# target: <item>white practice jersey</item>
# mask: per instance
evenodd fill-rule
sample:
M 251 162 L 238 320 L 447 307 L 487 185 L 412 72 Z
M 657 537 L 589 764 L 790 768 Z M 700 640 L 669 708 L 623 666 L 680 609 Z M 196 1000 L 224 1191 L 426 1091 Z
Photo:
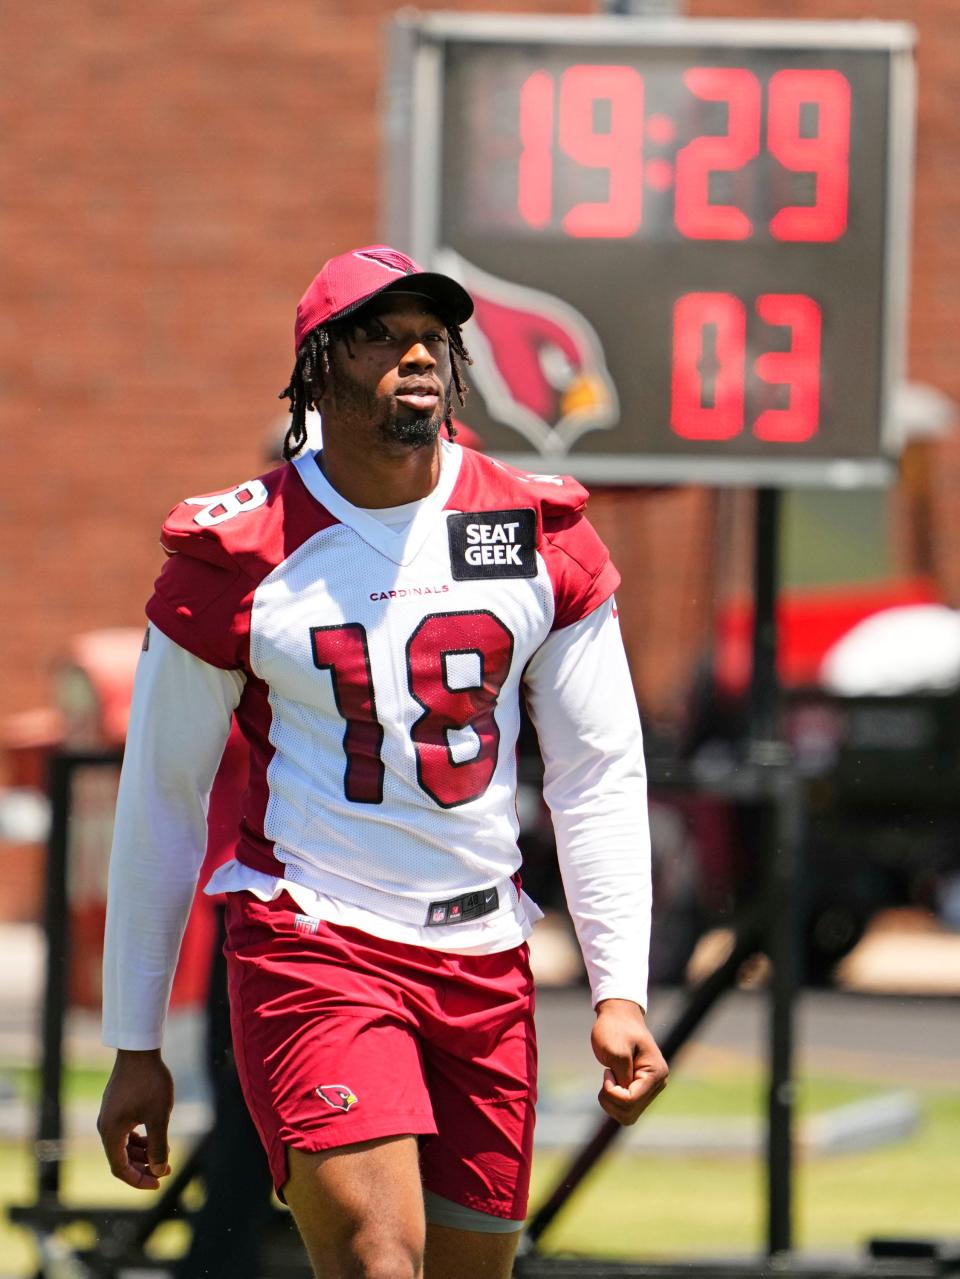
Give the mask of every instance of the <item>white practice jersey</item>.
M 325 480 L 314 453 L 226 493 L 181 503 L 164 524 L 163 544 L 170 556 L 146 610 L 152 623 L 199 668 L 192 700 L 180 706 L 183 737 L 203 745 L 194 789 L 209 786 L 209 719 L 222 749 L 231 705 L 251 749 L 251 772 L 235 861 L 216 874 L 213 886 L 228 889 L 285 885 L 319 915 L 359 924 L 373 933 L 450 950 L 499 950 L 523 940 L 537 911 L 520 896 L 515 789 L 521 695 L 528 697 L 547 760 L 545 794 L 553 812 L 566 888 L 587 960 L 598 937 L 601 959 L 591 972 L 595 999 L 616 993 L 643 1001 L 649 906 L 649 863 L 639 728 L 618 635 L 608 664 L 610 684 L 583 657 L 590 645 L 602 651 L 618 578 L 605 548 L 583 515 L 587 493 L 570 478 L 527 476 L 481 455 L 444 442 L 439 484 L 399 530 L 346 502 Z M 130 764 L 122 784 L 115 861 L 124 859 L 122 828 L 143 829 L 136 794 L 162 788 Z M 545 736 L 553 700 L 575 706 L 557 719 L 564 750 L 553 753 Z M 126 950 L 108 929 L 108 969 L 123 974 Z M 195 829 L 185 861 L 196 875 L 203 849 Z M 113 1042 L 125 1037 L 124 1016 L 107 1013 Z M 134 745 L 156 774 L 158 748 Z M 153 793 L 145 803 L 154 822 L 164 799 Z M 620 937 L 621 956 L 613 959 L 603 935 Z M 148 1046 L 135 1034 L 120 1046 Z

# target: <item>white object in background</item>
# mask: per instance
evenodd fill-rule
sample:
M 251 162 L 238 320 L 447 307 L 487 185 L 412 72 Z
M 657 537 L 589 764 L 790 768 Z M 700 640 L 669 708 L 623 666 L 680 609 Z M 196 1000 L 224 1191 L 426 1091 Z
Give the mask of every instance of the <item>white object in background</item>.
M 917 692 L 943 692 L 960 685 L 960 611 L 936 604 L 916 604 L 886 609 L 859 622 L 828 650 L 819 668 L 819 682 L 828 691 L 841 695 L 899 695 Z
M 0 840 L 15 843 L 42 843 L 48 838 L 50 827 L 50 802 L 46 795 L 33 788 L 20 787 L 0 790 Z
M 290 411 L 283 411 L 269 429 L 266 441 L 266 456 L 279 462 L 281 459 L 283 442 L 291 423 Z M 305 417 L 305 423 L 307 435 L 305 443 L 297 454 L 310 450 L 319 451 L 322 447 L 322 438 L 321 415 L 314 409 L 307 409 Z
M 926 383 L 902 382 L 894 390 L 891 415 L 892 423 L 892 433 L 897 449 L 913 441 L 938 439 L 948 434 L 960 424 L 960 407 L 951 398 L 938 388 Z

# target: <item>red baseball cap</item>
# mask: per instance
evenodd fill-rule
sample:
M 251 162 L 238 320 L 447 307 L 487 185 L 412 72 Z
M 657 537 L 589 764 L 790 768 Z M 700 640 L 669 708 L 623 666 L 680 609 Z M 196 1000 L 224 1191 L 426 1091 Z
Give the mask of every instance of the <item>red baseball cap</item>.
M 383 292 L 390 290 L 422 294 L 436 303 L 442 317 L 458 325 L 470 318 L 474 309 L 472 299 L 461 285 L 446 275 L 426 271 L 408 255 L 384 245 L 374 245 L 353 250 L 329 259 L 311 283 L 298 304 L 295 325 L 295 352 L 299 352 L 304 337 L 317 326 L 350 314 Z

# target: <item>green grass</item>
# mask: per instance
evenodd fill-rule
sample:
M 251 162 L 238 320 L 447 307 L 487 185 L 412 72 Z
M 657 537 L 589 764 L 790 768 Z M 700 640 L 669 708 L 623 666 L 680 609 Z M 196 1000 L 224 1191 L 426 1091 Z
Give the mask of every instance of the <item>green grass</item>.
M 697 1157 L 614 1153 L 601 1162 L 542 1240 L 544 1250 L 614 1257 L 685 1257 L 722 1252 L 753 1253 L 763 1249 L 765 1174 L 760 1159 L 731 1156 Z M 906 1141 L 862 1154 L 803 1159 L 796 1168 L 795 1239 L 802 1250 L 859 1250 L 872 1235 L 957 1236 L 956 1204 L 960 1201 L 960 1090 L 916 1088 L 923 1115 L 919 1130 Z M 665 1116 L 714 1118 L 757 1115 L 764 1107 L 763 1077 L 758 1073 L 677 1073 L 656 1108 Z M 74 1143 L 63 1169 L 63 1199 L 121 1205 L 145 1204 L 150 1198 L 112 1180 L 94 1140 Z M 800 1080 L 797 1103 L 800 1117 L 885 1091 L 872 1083 L 840 1078 L 811 1077 Z M 33 1199 L 33 1166 L 27 1146 L 0 1142 L 0 1206 Z M 35 1261 L 30 1236 L 2 1221 L 0 1227 L 0 1275 L 30 1275 Z M 65 1089 L 68 1102 L 92 1102 L 98 1097 L 105 1077 L 102 1069 L 71 1070 Z M 551 1153 L 538 1156 L 535 1164 L 533 1206 L 549 1191 L 565 1166 L 565 1157 Z M 173 1256 L 185 1245 L 184 1227 L 168 1228 L 159 1250 Z M 28 1071 L 0 1070 L 0 1074 L 28 1093 L 33 1087 Z
M 686 1157 L 630 1153 L 611 1155 L 594 1170 L 540 1242 L 544 1250 L 603 1256 L 675 1257 L 722 1252 L 754 1253 L 764 1248 L 766 1173 L 761 1159 L 731 1156 Z M 799 1250 L 860 1250 L 867 1239 L 880 1235 L 957 1237 L 960 1167 L 956 1153 L 960 1137 L 960 1091 L 916 1090 L 922 1108 L 919 1130 L 909 1139 L 860 1154 L 800 1159 L 795 1172 L 794 1239 Z M 729 1117 L 761 1113 L 764 1102 L 761 1078 L 675 1078 L 657 1106 L 661 1113 L 679 1117 Z M 810 1078 L 800 1082 L 797 1105 L 799 1118 L 886 1091 L 847 1079 Z M 566 1166 L 564 1157 L 550 1153 L 536 1159 L 532 1205 L 545 1198 Z
M 33 1275 L 36 1264 L 36 1251 L 29 1232 L 8 1222 L 5 1211 L 10 1204 L 29 1204 L 35 1200 L 36 1167 L 32 1154 L 32 1142 L 0 1142 L 0 1277 Z M 67 1157 L 61 1166 L 61 1198 L 65 1203 L 104 1204 L 126 1207 L 145 1207 L 150 1201 L 149 1195 L 125 1186 L 110 1175 L 92 1127 L 89 1139 L 71 1142 Z M 62 1100 L 65 1106 L 78 1105 L 94 1108 L 99 1101 L 110 1069 L 101 1065 L 72 1065 L 65 1074 Z M 39 1090 L 38 1072 L 31 1067 L 18 1064 L 0 1066 L 0 1078 L 7 1087 L 11 1086 L 29 1103 L 35 1103 Z M 176 1256 L 183 1251 L 188 1238 L 187 1227 L 181 1223 L 172 1223 L 157 1232 L 154 1252 L 160 1256 Z M 75 1226 L 63 1232 L 65 1240 L 78 1247 L 89 1246 L 95 1240 L 82 1226 Z
M 122 1185 L 110 1175 L 101 1152 L 91 1141 L 76 1145 L 61 1168 L 61 1198 L 65 1203 L 104 1204 L 120 1207 L 146 1207 L 152 1197 Z M 29 1204 L 35 1200 L 35 1167 L 28 1145 L 0 1142 L 0 1205 L 5 1210 L 9 1204 Z M 0 1274 L 4 1277 L 33 1275 L 38 1260 L 30 1233 L 3 1218 L 0 1222 Z M 174 1257 L 180 1255 L 189 1239 L 186 1224 L 174 1222 L 157 1231 L 152 1250 L 156 1256 Z M 94 1241 L 92 1233 L 79 1225 L 63 1230 L 63 1238 L 74 1247 L 90 1246 Z
M 751 1071 L 740 1073 L 722 1073 L 703 1075 L 692 1075 L 675 1072 L 666 1091 L 656 1102 L 656 1114 L 688 1118 L 726 1118 L 747 1117 L 762 1113 L 766 1105 L 764 1077 L 759 1073 Z M 884 1087 L 845 1078 L 826 1078 L 815 1076 L 798 1080 L 795 1106 L 800 1117 L 830 1109 L 890 1091 Z
M 109 1072 L 109 1067 L 101 1066 L 74 1065 L 69 1068 L 64 1076 L 63 1099 L 66 1103 L 99 1103 Z M 17 1064 L 0 1066 L 0 1081 L 15 1088 L 19 1095 L 33 1103 L 38 1098 L 40 1085 L 39 1072 L 31 1066 Z

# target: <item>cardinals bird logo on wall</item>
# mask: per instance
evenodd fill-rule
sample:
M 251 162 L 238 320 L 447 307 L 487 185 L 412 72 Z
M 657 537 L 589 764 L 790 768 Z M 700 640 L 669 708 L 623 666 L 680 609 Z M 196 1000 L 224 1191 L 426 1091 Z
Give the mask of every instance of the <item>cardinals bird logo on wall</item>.
M 545 292 L 497 278 L 466 261 L 452 249 L 444 248 L 435 253 L 435 268 L 458 280 L 474 298 L 475 312 L 469 344 L 474 363 L 471 379 L 483 397 L 491 418 L 517 430 L 544 455 L 561 457 L 585 432 L 612 427 L 619 418 L 619 401 L 597 334 L 585 317 L 569 304 Z

